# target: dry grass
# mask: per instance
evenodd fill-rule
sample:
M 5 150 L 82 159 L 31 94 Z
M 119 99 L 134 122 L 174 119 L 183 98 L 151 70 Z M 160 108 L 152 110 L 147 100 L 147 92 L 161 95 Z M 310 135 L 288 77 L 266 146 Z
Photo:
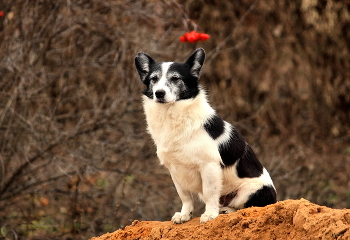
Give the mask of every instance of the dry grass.
M 179 200 L 167 171 L 159 166 L 150 137 L 146 134 L 140 96 L 142 85 L 133 66 L 134 55 L 139 51 L 144 51 L 161 61 L 173 60 L 182 61 L 197 47 L 204 47 L 208 54 L 201 80 L 209 91 L 210 101 L 222 117 L 236 125 L 254 148 L 275 180 L 280 199 L 304 197 L 316 203 L 341 208 L 350 206 L 348 171 L 350 164 L 350 79 L 349 10 L 349 6 L 340 1 L 328 1 L 324 5 L 305 0 L 289 3 L 277 1 L 238 1 L 230 3 L 223 1 L 179 1 L 180 5 L 173 1 L 102 1 L 40 1 L 8 0 L 0 3 L 0 9 L 6 13 L 0 21 L 0 236 L 12 239 L 36 239 L 44 236 L 65 239 L 72 237 L 83 239 L 119 228 L 134 219 L 167 220 L 179 206 Z M 187 30 L 183 23 L 187 15 L 198 24 L 200 30 L 210 34 L 211 40 L 196 45 L 184 44 L 177 39 Z

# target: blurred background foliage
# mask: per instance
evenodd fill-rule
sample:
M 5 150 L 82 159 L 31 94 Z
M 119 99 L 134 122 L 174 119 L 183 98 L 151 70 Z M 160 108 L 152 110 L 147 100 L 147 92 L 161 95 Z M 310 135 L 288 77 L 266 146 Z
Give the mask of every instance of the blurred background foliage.
M 180 201 L 167 171 L 158 163 L 153 143 L 146 132 L 141 100 L 142 85 L 133 66 L 134 55 L 140 51 L 146 52 L 159 61 L 184 61 L 195 48 L 203 46 L 208 56 L 200 79 L 208 91 L 211 104 L 223 118 L 232 123 L 240 130 L 271 174 L 277 188 L 279 200 L 302 197 L 319 204 L 337 208 L 350 207 L 350 26 L 350 2 L 340 0 L 305 0 L 287 1 L 249 0 L 231 1 L 209 0 L 142 0 L 138 1 L 118 0 L 47 0 L 5 0 L 0 2 L 0 9 L 4 14 L 0 18 L 0 239 L 84 239 L 123 227 L 135 220 L 168 220 L 180 207 Z M 209 41 L 193 44 L 180 42 L 178 37 L 192 29 L 212 35 Z M 198 201 L 197 217 L 204 206 Z

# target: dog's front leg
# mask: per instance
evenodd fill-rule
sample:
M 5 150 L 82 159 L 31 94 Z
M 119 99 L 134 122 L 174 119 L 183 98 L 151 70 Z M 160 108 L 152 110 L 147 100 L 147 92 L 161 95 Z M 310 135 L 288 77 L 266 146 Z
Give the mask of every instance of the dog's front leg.
M 201 215 L 200 222 L 203 223 L 216 217 L 219 215 L 219 200 L 222 187 L 222 171 L 220 165 L 215 163 L 208 163 L 203 166 L 201 170 L 202 186 L 202 196 L 203 200 L 206 205 L 205 212 Z
M 174 178 L 172 174 L 172 179 L 173 181 L 179 196 L 182 202 L 182 207 L 181 212 L 176 212 L 172 218 L 172 222 L 177 224 L 186 222 L 190 220 L 192 216 L 193 208 L 194 210 L 193 203 L 193 198 L 191 192 L 183 189 L 183 188 L 178 182 L 175 177 Z

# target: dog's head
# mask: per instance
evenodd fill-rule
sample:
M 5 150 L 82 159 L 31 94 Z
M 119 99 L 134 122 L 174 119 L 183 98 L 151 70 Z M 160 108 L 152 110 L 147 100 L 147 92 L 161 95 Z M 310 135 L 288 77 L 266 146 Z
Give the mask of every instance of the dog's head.
M 158 103 L 172 103 L 176 101 L 193 98 L 199 93 L 199 87 L 198 82 L 199 74 L 205 59 L 205 52 L 201 47 L 193 52 L 191 56 L 183 63 L 171 62 L 163 62 L 157 63 L 148 55 L 144 53 L 138 53 L 135 59 L 135 64 L 141 80 L 146 85 L 146 89 L 143 92 L 144 95 Z

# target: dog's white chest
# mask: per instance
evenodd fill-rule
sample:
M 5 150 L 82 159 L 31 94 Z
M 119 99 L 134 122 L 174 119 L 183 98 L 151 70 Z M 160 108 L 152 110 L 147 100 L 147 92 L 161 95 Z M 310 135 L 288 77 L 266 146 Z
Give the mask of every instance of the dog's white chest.
M 214 111 L 207 103 L 205 98 L 178 102 L 172 105 L 168 105 L 156 103 L 150 99 L 144 98 L 144 107 L 149 131 L 157 147 L 157 154 L 161 163 L 168 167 L 170 164 L 184 165 L 190 167 L 215 159 L 221 159 L 216 145 L 211 138 L 203 128 L 203 123 Z

